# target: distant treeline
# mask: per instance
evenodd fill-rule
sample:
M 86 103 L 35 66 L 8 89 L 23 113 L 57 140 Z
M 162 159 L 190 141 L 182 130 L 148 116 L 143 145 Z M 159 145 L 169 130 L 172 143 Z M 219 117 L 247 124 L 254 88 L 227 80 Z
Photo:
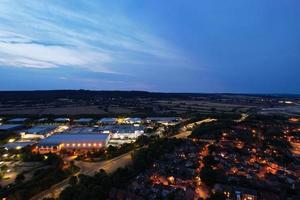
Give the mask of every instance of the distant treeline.
M 199 97 L 214 98 L 224 96 L 239 96 L 237 95 L 247 96 L 281 98 L 284 97 L 295 98 L 299 98 L 300 95 L 280 95 L 276 94 L 272 95 L 254 94 L 241 94 L 219 93 L 161 93 L 157 92 L 137 91 L 101 91 L 79 90 L 47 90 L 43 91 L 0 91 L 0 102 L 15 101 L 38 101 L 45 100 L 49 101 L 53 100 L 62 99 L 85 100 L 89 100 L 101 98 L 151 98 L 168 99 L 172 98 L 185 99 L 195 98 Z

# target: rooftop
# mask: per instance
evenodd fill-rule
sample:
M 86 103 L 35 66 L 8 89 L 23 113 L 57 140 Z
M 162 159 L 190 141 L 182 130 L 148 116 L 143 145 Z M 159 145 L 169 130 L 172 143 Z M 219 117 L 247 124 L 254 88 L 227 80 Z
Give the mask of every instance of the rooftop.
M 16 118 L 8 120 L 8 122 L 24 122 L 28 120 L 28 118 Z
M 4 125 L 0 125 L 0 131 L 5 131 L 13 129 L 16 129 L 21 127 L 24 125 L 18 124 L 2 124 Z
M 55 125 L 39 125 L 23 131 L 28 134 L 44 134 L 54 130 L 55 129 L 59 127 Z
M 57 134 L 41 140 L 39 143 L 39 145 L 58 145 L 62 143 L 77 143 L 82 142 L 80 143 L 87 142 L 102 142 L 106 141 L 109 137 L 109 135 L 107 134 Z
M 32 145 L 36 142 L 11 142 L 13 143 L 8 143 L 3 146 L 4 148 L 11 149 L 18 149 L 28 146 Z
M 102 123 L 109 122 L 116 122 L 117 120 L 117 118 L 102 118 L 98 121 Z
M 84 126 L 86 127 L 73 127 L 63 133 L 70 134 L 82 134 L 95 133 L 100 132 L 95 128 L 97 127 L 87 126 L 89 127 Z
M 136 131 L 142 131 L 144 130 L 144 126 L 125 125 L 111 125 L 107 126 L 101 127 L 98 128 L 104 131 L 110 131 L 116 133 L 130 133 Z
M 73 121 L 81 123 L 87 123 L 93 121 L 93 119 L 91 118 L 80 118 Z
M 57 118 L 55 119 L 54 120 L 54 121 L 59 122 L 66 122 L 70 121 L 70 118 Z

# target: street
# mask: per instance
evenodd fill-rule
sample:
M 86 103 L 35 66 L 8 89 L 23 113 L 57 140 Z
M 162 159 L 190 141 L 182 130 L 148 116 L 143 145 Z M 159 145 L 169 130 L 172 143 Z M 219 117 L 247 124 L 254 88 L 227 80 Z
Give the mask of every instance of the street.
M 132 151 L 117 157 L 110 160 L 92 163 L 93 162 L 89 162 L 75 161 L 75 165 L 76 165 L 81 168 L 79 172 L 75 174 L 76 176 L 80 174 L 90 175 L 91 176 L 98 172 L 100 169 L 104 169 L 107 173 L 111 173 L 115 171 L 117 169 L 121 167 L 123 167 L 131 163 L 131 155 Z M 62 191 L 69 185 L 69 177 L 61 182 L 52 186 L 52 187 L 38 194 L 31 198 L 31 200 L 40 200 L 46 198 L 57 198 Z
M 131 155 L 132 151 L 131 151 L 127 153 L 109 160 L 98 162 L 92 162 L 74 161 L 74 164 L 80 168 L 80 171 L 75 175 L 83 174 L 87 175 L 92 176 L 96 173 L 101 169 L 104 169 L 107 173 L 111 173 L 118 169 L 118 168 L 126 166 L 131 163 Z M 42 192 L 38 194 L 31 198 L 31 200 L 40 200 L 44 198 L 57 198 L 62 191 L 69 185 L 69 177 L 61 182 Z M 182 130 L 181 132 L 171 137 L 180 138 L 187 138 L 191 133 L 191 131 L 184 131 Z M 194 126 L 195 124 L 199 125 L 203 123 L 207 123 L 212 122 L 217 120 L 209 118 L 198 122 L 187 125 L 187 127 L 190 126 Z

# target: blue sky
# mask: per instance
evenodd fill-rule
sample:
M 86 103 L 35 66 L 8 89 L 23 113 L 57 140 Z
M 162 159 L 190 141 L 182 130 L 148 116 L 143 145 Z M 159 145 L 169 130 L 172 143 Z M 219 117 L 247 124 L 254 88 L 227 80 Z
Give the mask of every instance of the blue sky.
M 131 0 L 117 1 L 101 0 L 97 1 L 61 0 L 36 1 L 30 0 L 0 0 L 0 90 L 82 89 L 103 90 L 139 90 L 173 92 L 224 92 L 247 93 L 300 93 L 300 15 L 299 11 L 300 0 L 227 0 L 193 0 L 135 1 Z

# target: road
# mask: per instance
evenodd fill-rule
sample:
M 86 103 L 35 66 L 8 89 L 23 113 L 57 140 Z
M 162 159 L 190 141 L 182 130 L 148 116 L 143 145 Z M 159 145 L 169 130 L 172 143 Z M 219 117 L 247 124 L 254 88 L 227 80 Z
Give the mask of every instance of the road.
M 89 162 L 75 161 L 74 164 L 80 168 L 80 171 L 76 174 L 75 175 L 83 174 L 92 176 L 93 175 L 101 169 L 104 169 L 107 173 L 111 173 L 115 171 L 117 169 L 121 167 L 123 167 L 131 163 L 131 155 L 132 151 L 130 151 L 130 152 L 114 158 L 110 160 L 99 162 L 93 162 L 95 163 Z M 41 200 L 45 198 L 58 198 L 59 194 L 69 185 L 69 177 L 61 182 L 55 185 L 31 198 L 31 200 Z M 191 131 L 189 131 L 181 130 L 181 132 L 171 137 L 180 138 L 187 138 L 191 133 Z M 198 125 L 215 121 L 217 120 L 209 118 L 198 122 L 187 125 L 187 127 L 192 126 Z
M 76 164 L 79 168 L 80 166 L 80 171 L 74 175 L 76 176 L 80 174 L 90 175 L 91 176 L 98 172 L 100 169 L 104 169 L 107 173 L 111 173 L 115 171 L 118 167 L 123 167 L 131 163 L 131 155 L 132 151 L 127 153 L 109 160 L 105 161 L 92 163 L 90 162 L 75 161 L 75 166 Z M 61 182 L 52 186 L 52 187 L 42 192 L 31 198 L 31 200 L 40 200 L 46 198 L 58 198 L 59 194 L 69 185 L 69 177 Z
M 177 138 L 178 139 L 182 138 L 186 138 L 190 135 L 192 131 L 183 131 L 171 137 L 173 138 Z

